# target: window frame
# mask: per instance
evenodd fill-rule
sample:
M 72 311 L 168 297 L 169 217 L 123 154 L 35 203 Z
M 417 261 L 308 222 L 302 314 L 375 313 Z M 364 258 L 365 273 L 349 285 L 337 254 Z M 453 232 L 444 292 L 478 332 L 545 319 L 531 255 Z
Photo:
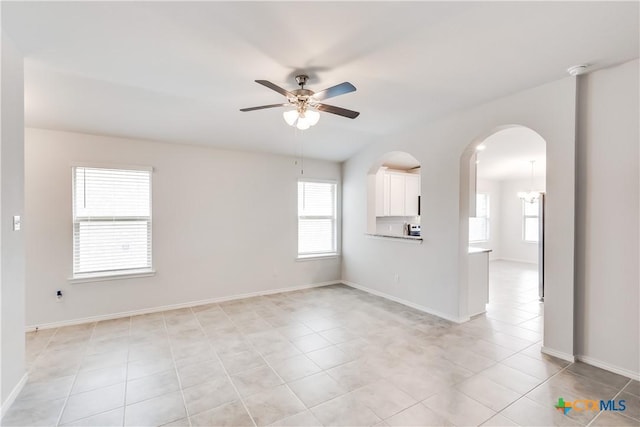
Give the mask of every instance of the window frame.
M 340 242 L 339 231 L 340 230 L 339 223 L 340 219 L 338 214 L 339 210 L 339 194 L 340 188 L 338 180 L 325 179 L 301 178 L 296 181 L 296 215 L 297 219 L 296 224 L 296 260 L 300 261 L 320 259 L 335 258 L 341 255 L 339 246 Z M 300 183 L 316 183 L 333 185 L 334 189 L 333 199 L 333 216 L 322 215 L 306 216 L 301 216 L 298 210 L 299 196 L 299 187 Z M 331 219 L 333 227 L 333 251 L 329 252 L 322 252 L 300 253 L 300 219 Z
M 540 226 L 540 219 L 539 208 L 540 198 L 538 198 L 531 204 L 535 203 L 539 205 L 535 215 L 526 215 L 526 205 L 527 201 L 523 199 L 521 200 L 522 218 L 522 241 L 526 243 L 539 244 L 539 233 L 536 233 L 536 240 L 530 240 L 526 239 L 527 232 L 527 219 L 536 219 L 538 224 L 538 231 Z
M 68 281 L 71 283 L 79 283 L 99 281 L 105 281 L 138 277 L 146 277 L 155 275 L 153 251 L 153 168 L 148 166 L 128 165 L 95 164 L 89 163 L 73 163 L 71 167 L 72 230 L 72 256 L 71 275 Z M 145 267 L 116 270 L 85 272 L 75 273 L 76 245 L 76 231 L 78 226 L 83 222 L 88 222 L 86 218 L 91 218 L 90 222 L 123 222 L 146 221 L 148 230 L 148 244 L 147 249 L 148 253 L 149 265 Z M 76 177 L 75 173 L 77 168 L 98 169 L 105 169 L 119 171 L 141 171 L 148 172 L 149 176 L 149 213 L 148 217 L 140 217 L 122 216 L 118 217 L 110 216 L 99 217 L 95 216 L 91 217 L 76 216 Z
M 469 236 L 469 244 L 481 243 L 485 243 L 490 241 L 490 194 L 485 192 L 479 192 L 476 194 L 476 198 L 479 196 L 481 195 L 485 196 L 486 200 L 486 205 L 487 207 L 485 216 L 480 216 L 470 217 L 470 220 L 474 218 L 476 219 L 480 219 L 484 220 L 486 233 L 485 238 L 480 240 L 471 240 L 471 237 Z M 469 228 L 471 229 L 471 224 L 469 224 Z M 476 200 L 476 207 L 478 204 Z M 477 208 L 476 211 L 477 214 Z

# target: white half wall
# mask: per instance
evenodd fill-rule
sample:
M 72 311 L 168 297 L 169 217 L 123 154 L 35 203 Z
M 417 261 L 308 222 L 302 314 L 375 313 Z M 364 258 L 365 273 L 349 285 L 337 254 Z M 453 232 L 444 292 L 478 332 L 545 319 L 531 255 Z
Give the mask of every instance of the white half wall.
M 630 375 L 640 376 L 640 297 L 639 202 L 640 198 L 639 103 L 639 61 L 635 60 L 620 66 L 591 73 L 579 78 L 577 170 L 578 185 L 576 218 L 576 297 L 576 346 L 578 356 L 589 363 Z
M 2 413 L 4 413 L 15 398 L 25 379 L 25 342 L 24 327 L 25 311 L 24 307 L 25 279 L 25 227 L 29 227 L 28 222 L 23 222 L 21 231 L 13 231 L 13 216 L 18 215 L 24 220 L 24 97 L 23 58 L 10 39 L 2 31 L 1 48 L 0 89 L 1 93 L 0 116 L 0 278 L 0 365 Z
M 573 354 L 574 194 L 575 140 L 575 78 L 567 78 L 494 101 L 431 123 L 416 123 L 399 131 L 391 137 L 382 137 L 343 164 L 343 279 L 359 285 L 421 306 L 435 313 L 445 313 L 447 317 L 463 321 L 468 319 L 467 295 L 468 197 L 468 163 L 475 146 L 492 133 L 508 125 L 523 125 L 539 133 L 547 141 L 548 228 L 555 237 L 547 241 L 547 300 L 545 306 L 545 346 L 562 353 Z M 389 151 L 404 151 L 414 156 L 421 164 L 421 183 L 422 205 L 421 217 L 423 245 L 408 244 L 392 240 L 374 239 L 366 237 L 367 173 L 376 160 Z
M 25 135 L 26 161 L 26 212 L 30 222 L 27 229 L 26 326 L 32 326 L 190 302 L 340 280 L 340 257 L 322 260 L 297 261 L 297 181 L 300 176 L 300 167 L 293 158 L 249 152 L 229 151 L 198 146 L 165 143 L 28 128 Z M 153 262 L 156 273 L 153 277 L 70 284 L 68 280 L 72 274 L 72 234 L 71 165 L 81 163 L 115 166 L 138 165 L 153 166 Z M 304 178 L 341 180 L 341 169 L 338 163 L 304 159 Z M 60 288 L 65 296 L 61 303 L 56 302 L 55 293 Z

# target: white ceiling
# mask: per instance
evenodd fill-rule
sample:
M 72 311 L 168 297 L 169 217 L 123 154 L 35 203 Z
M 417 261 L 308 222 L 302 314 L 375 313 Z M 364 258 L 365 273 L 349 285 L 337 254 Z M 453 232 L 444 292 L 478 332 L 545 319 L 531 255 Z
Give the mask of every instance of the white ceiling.
M 566 67 L 587 62 L 594 69 L 638 58 L 638 2 L 178 2 L 2 2 L 2 28 L 25 54 L 26 123 L 30 126 L 288 154 L 299 154 L 301 142 L 306 156 L 342 161 L 381 136 L 392 137 L 396 131 L 448 113 L 566 76 Z M 302 70 L 312 76 L 308 87 L 317 91 L 344 81 L 352 82 L 359 90 L 326 102 L 362 112 L 355 121 L 324 113 L 318 125 L 303 133 L 286 126 L 278 109 L 241 113 L 238 108 L 282 102 L 280 95 L 252 81 L 263 78 L 286 88 L 295 88 L 294 76 Z
M 484 140 L 482 144 L 486 149 L 478 152 L 477 176 L 481 179 L 503 180 L 518 179 L 529 179 L 531 175 L 531 161 L 535 161 L 534 166 L 534 176 L 537 178 L 546 176 L 546 142 L 540 135 L 530 129 L 523 127 L 513 127 L 495 133 Z

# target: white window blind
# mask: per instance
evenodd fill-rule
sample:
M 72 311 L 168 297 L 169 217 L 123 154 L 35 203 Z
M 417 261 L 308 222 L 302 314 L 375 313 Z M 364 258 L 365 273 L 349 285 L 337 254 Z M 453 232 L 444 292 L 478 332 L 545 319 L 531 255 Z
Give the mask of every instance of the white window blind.
M 524 200 L 522 201 L 523 221 L 523 240 L 527 242 L 538 242 L 539 238 L 539 199 L 535 199 L 534 201 L 528 202 Z
M 302 257 L 308 256 L 333 254 L 337 253 L 336 222 L 336 184 L 328 182 L 298 181 L 298 255 Z
M 476 194 L 476 217 L 471 217 L 469 220 L 469 242 L 481 242 L 488 241 L 490 237 L 489 200 L 489 194 L 481 193 Z
M 73 167 L 73 278 L 92 276 L 107 276 L 151 271 L 152 264 L 151 241 L 151 171 L 80 167 Z

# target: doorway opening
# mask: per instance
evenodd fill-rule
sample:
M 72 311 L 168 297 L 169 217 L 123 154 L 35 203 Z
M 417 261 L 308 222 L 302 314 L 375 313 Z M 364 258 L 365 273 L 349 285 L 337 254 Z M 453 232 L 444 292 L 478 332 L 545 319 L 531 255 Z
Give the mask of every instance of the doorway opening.
M 484 313 L 487 318 L 523 328 L 523 334 L 534 339 L 542 339 L 543 326 L 544 270 L 544 215 L 546 184 L 546 142 L 538 133 L 524 126 L 512 126 L 495 132 L 474 146 L 474 151 L 469 162 L 469 224 L 468 243 L 469 249 L 468 312 L 470 316 Z M 486 273 L 482 269 L 486 263 Z

